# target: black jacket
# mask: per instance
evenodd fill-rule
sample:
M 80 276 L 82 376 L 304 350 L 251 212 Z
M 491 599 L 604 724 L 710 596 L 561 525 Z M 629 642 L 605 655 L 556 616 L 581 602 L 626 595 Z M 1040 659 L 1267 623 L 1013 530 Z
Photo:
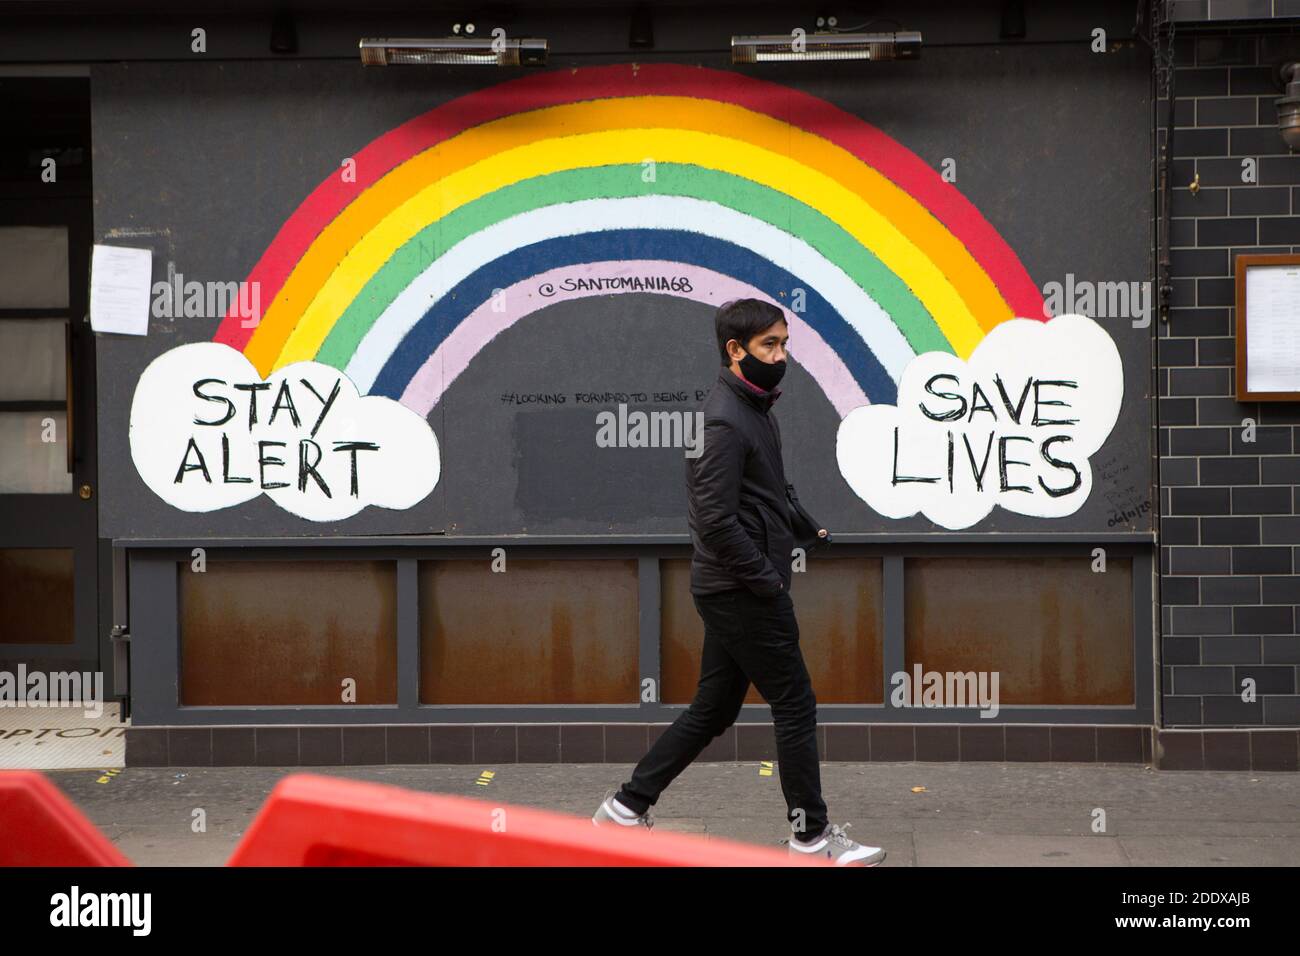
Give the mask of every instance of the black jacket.
M 700 456 L 686 459 L 688 519 L 694 549 L 690 587 L 693 594 L 707 594 L 745 586 L 759 596 L 773 596 L 790 588 L 792 551 L 796 545 L 808 551 L 830 540 L 816 536 L 820 525 L 799 504 L 792 485 L 785 481 L 779 426 L 770 409 L 780 390 L 759 394 L 724 366 L 703 405 L 703 444 Z

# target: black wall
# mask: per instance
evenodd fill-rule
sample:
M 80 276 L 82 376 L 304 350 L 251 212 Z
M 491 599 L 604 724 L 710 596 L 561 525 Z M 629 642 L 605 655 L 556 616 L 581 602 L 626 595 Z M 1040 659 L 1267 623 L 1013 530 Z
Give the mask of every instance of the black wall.
M 263 499 L 219 511 L 193 514 L 169 507 L 145 486 L 130 463 L 126 423 L 136 379 L 152 357 L 185 342 L 211 340 L 216 320 L 153 318 L 147 338 L 100 337 L 100 427 L 103 452 L 101 526 L 114 537 L 448 533 L 686 534 L 681 450 L 619 450 L 592 461 L 589 414 L 578 442 L 556 413 L 501 406 L 503 390 L 702 389 L 717 375 L 707 307 L 661 296 L 625 295 L 556 307 L 498 337 L 456 382 L 430 418 L 443 450 L 443 475 L 430 498 L 404 513 L 370 508 L 345 521 L 316 523 L 296 518 Z M 1106 52 L 1091 51 L 1089 21 L 1068 22 L 1051 19 L 1053 37 L 1072 34 L 1068 42 L 937 45 L 917 63 L 780 66 L 746 71 L 820 96 L 878 126 L 937 170 L 948 157 L 957 162 L 957 187 L 1004 237 L 1038 286 L 1067 279 L 1136 283 L 1150 276 L 1150 57 L 1119 25 Z M 97 240 L 155 247 L 155 280 L 163 279 L 168 259 L 189 280 L 241 281 L 296 205 L 349 154 L 385 131 L 451 97 L 507 78 L 507 71 L 472 72 L 407 68 L 363 69 L 355 59 L 341 60 L 102 64 L 92 69 Z M 966 531 L 1050 535 L 1064 530 L 1106 536 L 1151 530 L 1151 328 L 1134 328 L 1127 317 L 1104 320 L 1124 361 L 1124 406 L 1109 440 L 1091 460 L 1096 480 L 1091 496 L 1074 516 L 1042 520 L 998 509 Z M 836 414 L 801 369 L 788 379 L 790 397 L 779 407 L 791 475 L 809 509 L 837 533 L 943 532 L 922 515 L 892 522 L 857 498 L 839 473 L 835 458 Z M 727 67 L 724 54 L 656 50 L 652 58 Z M 650 53 L 554 57 L 554 67 L 651 58 Z M 641 355 L 635 345 L 648 328 L 660 328 L 678 347 Z M 585 28 L 580 20 L 554 19 L 546 31 L 573 45 Z M 707 36 L 724 37 L 742 19 L 714 13 Z M 915 26 L 943 31 L 943 16 L 918 13 Z M 610 42 L 607 34 L 591 33 L 588 46 Z M 981 22 L 994 35 L 996 17 Z

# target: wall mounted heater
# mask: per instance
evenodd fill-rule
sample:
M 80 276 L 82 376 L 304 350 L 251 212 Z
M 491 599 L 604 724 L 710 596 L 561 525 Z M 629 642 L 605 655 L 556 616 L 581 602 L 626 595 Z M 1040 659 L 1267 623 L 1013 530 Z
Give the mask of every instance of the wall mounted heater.
M 842 60 L 887 60 L 920 58 L 922 33 L 915 31 L 880 33 L 800 33 L 732 37 L 732 64 L 786 61 Z
M 426 65 L 537 66 L 546 66 L 548 46 L 545 38 L 524 38 L 486 37 L 480 38 L 449 37 L 433 38 L 360 39 L 359 47 L 362 65 L 370 66 L 403 65 L 409 64 Z

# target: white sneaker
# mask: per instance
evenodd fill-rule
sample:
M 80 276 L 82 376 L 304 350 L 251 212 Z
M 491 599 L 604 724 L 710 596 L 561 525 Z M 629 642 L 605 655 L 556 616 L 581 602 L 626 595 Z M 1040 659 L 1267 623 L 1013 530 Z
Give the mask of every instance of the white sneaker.
M 649 809 L 644 813 L 636 816 L 630 817 L 622 810 L 615 807 L 614 800 L 615 790 L 608 790 L 602 803 L 594 814 L 592 819 L 593 825 L 620 825 L 626 827 L 643 827 L 648 831 L 652 829 L 654 825 L 653 817 Z
M 789 854 L 808 854 L 833 859 L 836 866 L 878 866 L 886 857 L 886 851 L 880 847 L 868 846 L 857 843 L 848 837 L 845 830 L 853 824 L 847 822 L 843 827 L 830 823 L 820 837 L 810 843 L 803 843 L 792 837 L 781 842 L 787 843 Z

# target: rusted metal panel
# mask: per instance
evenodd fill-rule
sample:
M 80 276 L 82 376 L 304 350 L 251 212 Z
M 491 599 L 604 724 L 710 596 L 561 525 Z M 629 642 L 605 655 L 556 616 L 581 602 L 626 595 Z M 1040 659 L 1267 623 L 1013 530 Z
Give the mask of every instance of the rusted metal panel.
M 800 645 L 819 703 L 881 703 L 883 694 L 883 566 L 880 558 L 845 558 L 809 561 L 806 571 L 792 575 L 791 594 L 800 628 Z M 689 560 L 661 561 L 662 599 L 662 698 L 665 703 L 688 703 L 693 699 L 700 675 L 700 658 L 703 641 L 703 625 L 689 593 Z M 752 683 L 745 703 L 762 704 L 764 700 Z
M 344 680 L 355 680 L 355 704 L 395 704 L 397 699 L 396 564 L 383 561 L 235 561 L 223 563 L 210 561 L 201 573 L 182 562 L 178 570 L 181 631 L 181 704 L 191 706 L 244 705 L 344 705 Z
M 1134 702 L 1132 559 L 1111 557 L 1104 572 L 1093 571 L 1090 557 L 970 557 L 914 557 L 906 560 L 904 572 L 906 653 L 905 662 L 909 676 L 918 662 L 926 672 L 998 671 L 1001 705 L 1126 705 Z
M 636 560 L 525 560 L 508 557 L 505 572 L 494 572 L 485 561 L 422 561 L 419 567 L 421 702 L 428 704 L 636 704 L 639 699 L 638 666 L 639 604 Z

